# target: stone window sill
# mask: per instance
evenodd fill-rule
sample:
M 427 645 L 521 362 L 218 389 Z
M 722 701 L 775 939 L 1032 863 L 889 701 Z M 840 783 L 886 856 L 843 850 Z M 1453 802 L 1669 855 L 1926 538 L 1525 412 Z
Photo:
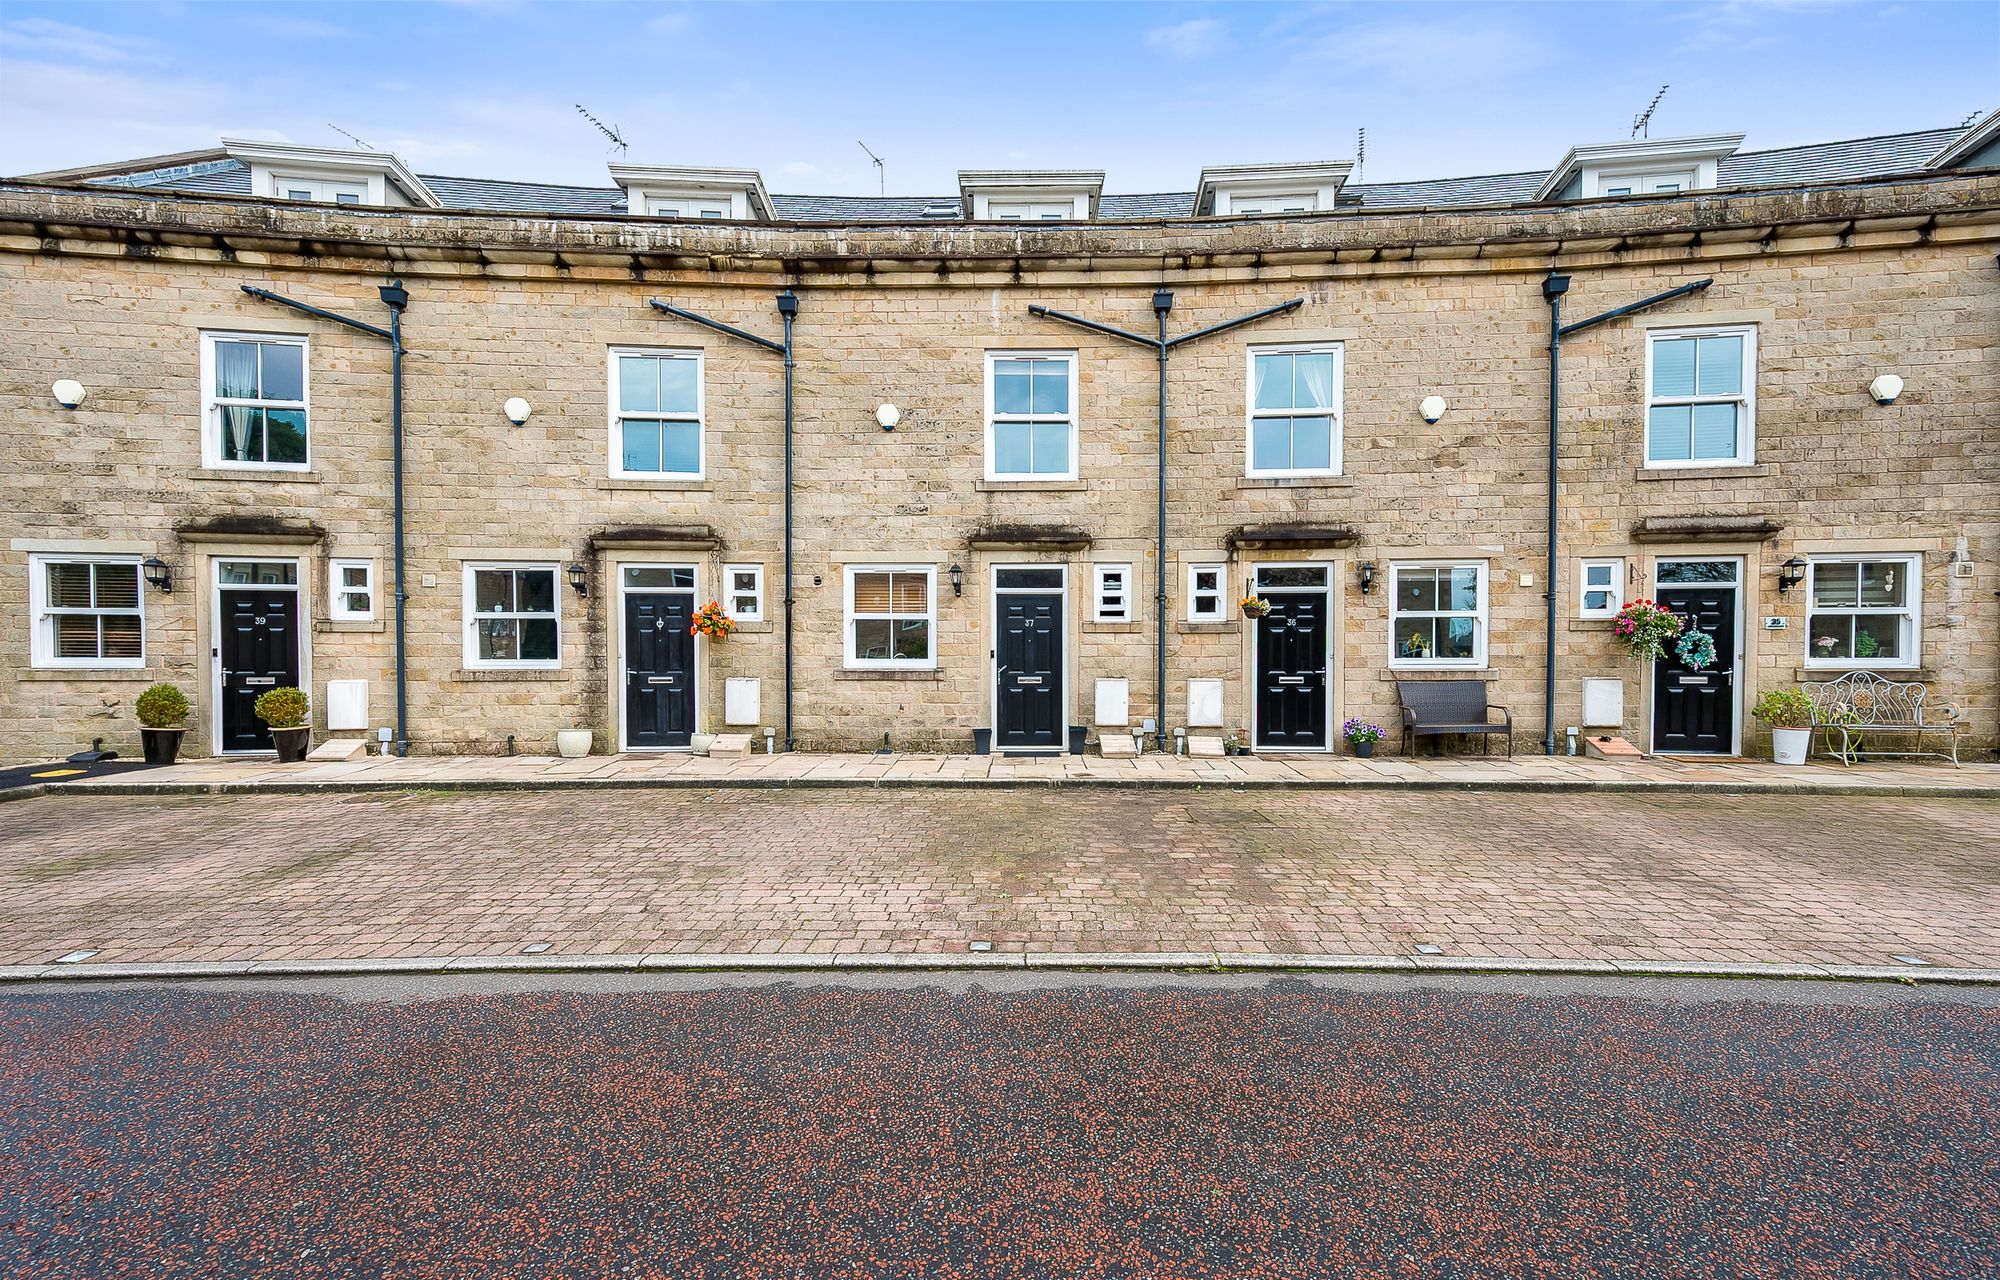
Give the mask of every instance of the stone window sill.
M 974 481 L 974 490 L 980 492 L 1076 492 L 1085 490 L 1089 484 L 1081 480 L 991 480 L 982 478 Z
M 321 633 L 349 633 L 353 634 L 380 633 L 386 630 L 386 621 L 381 619 L 371 620 L 343 619 L 319 619 L 314 622 L 314 631 Z
M 561 669 L 530 669 L 461 669 L 452 673 L 449 679 L 459 682 L 501 682 L 512 681 L 535 682 L 563 682 L 569 679 L 569 673 Z
M 116 668 L 102 669 L 80 668 L 32 668 L 17 672 L 16 679 L 25 682 L 56 682 L 97 683 L 110 682 L 151 683 L 171 678 L 159 672 L 142 669 Z
M 322 483 L 319 475 L 311 471 L 295 471 L 252 468 L 193 467 L 182 472 L 184 479 L 196 482 L 236 483 L 241 482 L 264 483 L 284 483 L 318 485 Z
M 774 623 L 767 621 L 739 621 L 736 626 L 736 634 L 767 634 L 774 631 Z
M 945 678 L 942 669 L 886 669 L 878 670 L 843 668 L 835 671 L 835 679 L 843 681 L 897 681 L 940 682 Z
M 1761 478 L 1769 475 L 1771 469 L 1766 465 L 1734 465 L 1691 467 L 1637 468 L 1634 479 L 1641 482 L 1752 478 Z
M 1183 621 L 1178 623 L 1176 629 L 1179 634 L 1217 634 L 1232 633 L 1239 630 L 1239 624 L 1234 621 L 1200 622 Z
M 1355 487 L 1356 481 L 1354 477 L 1346 475 L 1278 477 L 1238 477 L 1234 486 L 1240 490 L 1271 489 L 1342 489 Z
M 1085 630 L 1097 633 L 1140 633 L 1147 629 L 1143 622 L 1109 622 L 1087 621 L 1083 625 Z
M 713 483 L 703 480 L 666 478 L 655 479 L 632 477 L 607 477 L 597 479 L 597 488 L 606 491 L 669 491 L 704 493 L 713 491 Z
M 1876 675 L 1893 682 L 1935 682 L 1940 677 L 1936 669 L 1923 667 L 1912 668 L 1878 667 L 1810 667 L 1800 666 L 1793 670 L 1793 680 L 1797 683 L 1820 683 L 1832 681 L 1842 676 L 1859 672 Z M 1929 698 L 1925 703 L 1929 709 Z
M 1493 673 L 1490 667 L 1476 668 L 1385 668 L 1379 674 L 1379 679 L 1383 682 L 1464 679 L 1491 679 Z

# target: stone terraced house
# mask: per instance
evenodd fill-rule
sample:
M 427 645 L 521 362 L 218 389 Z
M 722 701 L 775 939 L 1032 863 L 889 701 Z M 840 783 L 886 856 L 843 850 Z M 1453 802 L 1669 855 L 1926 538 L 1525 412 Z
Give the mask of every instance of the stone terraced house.
M 1549 170 L 1422 182 L 1360 183 L 1347 163 L 1219 165 L 1182 193 L 1107 195 L 1101 172 L 965 171 L 955 194 L 915 199 L 770 195 L 756 171 L 614 164 L 603 188 L 419 175 L 388 154 L 257 142 L 0 181 L 0 758 L 137 746 L 132 697 L 150 681 L 177 682 L 196 706 L 187 751 L 256 754 L 271 744 L 250 706 L 263 688 L 305 687 L 320 736 L 405 736 L 416 753 L 548 752 L 559 729 L 593 729 L 598 750 L 676 750 L 723 731 L 814 749 L 1064 750 L 1072 739 L 1240 735 L 1261 751 L 1336 751 L 1346 717 L 1398 723 L 1398 681 L 1483 678 L 1533 751 L 1577 728 L 1669 753 L 1756 751 L 1755 693 L 1859 669 L 1922 682 L 1991 746 L 2000 705 L 2000 114 L 1966 127 L 1759 151 L 1727 135 L 1577 146 Z M 1623 601 L 1661 598 L 1716 641 L 1716 661 L 1635 662 L 1610 631 Z M 692 634 L 693 613 L 712 601 L 737 624 L 727 639 Z

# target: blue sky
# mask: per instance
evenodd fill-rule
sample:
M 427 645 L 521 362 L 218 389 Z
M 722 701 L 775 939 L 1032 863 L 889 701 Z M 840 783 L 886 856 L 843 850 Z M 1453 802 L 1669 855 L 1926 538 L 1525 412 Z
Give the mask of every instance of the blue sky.
M 1367 128 L 1366 180 L 1391 180 L 1550 167 L 1571 144 L 1621 139 L 1656 89 L 1670 83 L 1652 135 L 1746 131 L 1748 149 L 1947 125 L 2000 105 L 2000 4 L 1763 2 L 1583 4 L 972 4 L 102 3 L 7 3 L 0 10 L 0 173 L 18 173 L 213 146 L 223 134 L 345 146 L 336 125 L 430 173 L 606 184 L 607 143 L 574 110 L 579 101 L 624 132 L 632 162 L 755 166 L 777 192 L 873 193 L 877 179 L 858 139 L 885 157 L 891 194 L 949 193 L 960 167 L 1102 167 L 1110 191 L 1188 190 L 1203 164 L 1353 158 L 1357 129 Z

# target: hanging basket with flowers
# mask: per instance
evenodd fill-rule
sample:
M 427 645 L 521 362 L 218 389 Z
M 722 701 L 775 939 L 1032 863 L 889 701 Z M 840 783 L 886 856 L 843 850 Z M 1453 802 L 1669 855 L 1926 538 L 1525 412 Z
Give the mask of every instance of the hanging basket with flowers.
M 1614 617 L 1613 630 L 1634 658 L 1648 662 L 1657 661 L 1665 655 L 1666 642 L 1682 631 L 1682 621 L 1678 615 L 1649 599 L 1639 599 L 1626 604 Z
M 1261 618 L 1268 615 L 1272 610 L 1272 605 L 1270 601 L 1254 594 L 1250 594 L 1239 600 L 1239 607 L 1244 617 L 1249 618 Z
M 691 634 L 707 637 L 714 640 L 726 639 L 736 630 L 737 624 L 724 610 L 719 602 L 711 601 L 695 612 L 690 630 Z

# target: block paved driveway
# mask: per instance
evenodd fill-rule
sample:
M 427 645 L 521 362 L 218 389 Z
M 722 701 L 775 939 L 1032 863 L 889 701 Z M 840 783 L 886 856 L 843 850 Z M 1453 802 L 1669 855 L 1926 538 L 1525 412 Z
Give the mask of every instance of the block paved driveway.
M 550 942 L 553 954 L 953 952 L 983 938 L 1000 951 L 1194 951 L 1382 955 L 1436 942 L 1450 955 L 1610 960 L 1886 964 L 1899 952 L 1954 966 L 2000 967 L 2000 802 L 1961 799 L 1609 794 L 1004 791 L 869 790 L 847 791 L 412 793 L 214 797 L 49 797 L 0 805 L 0 964 L 44 963 L 75 948 L 98 951 L 91 963 L 514 954 L 531 942 Z

